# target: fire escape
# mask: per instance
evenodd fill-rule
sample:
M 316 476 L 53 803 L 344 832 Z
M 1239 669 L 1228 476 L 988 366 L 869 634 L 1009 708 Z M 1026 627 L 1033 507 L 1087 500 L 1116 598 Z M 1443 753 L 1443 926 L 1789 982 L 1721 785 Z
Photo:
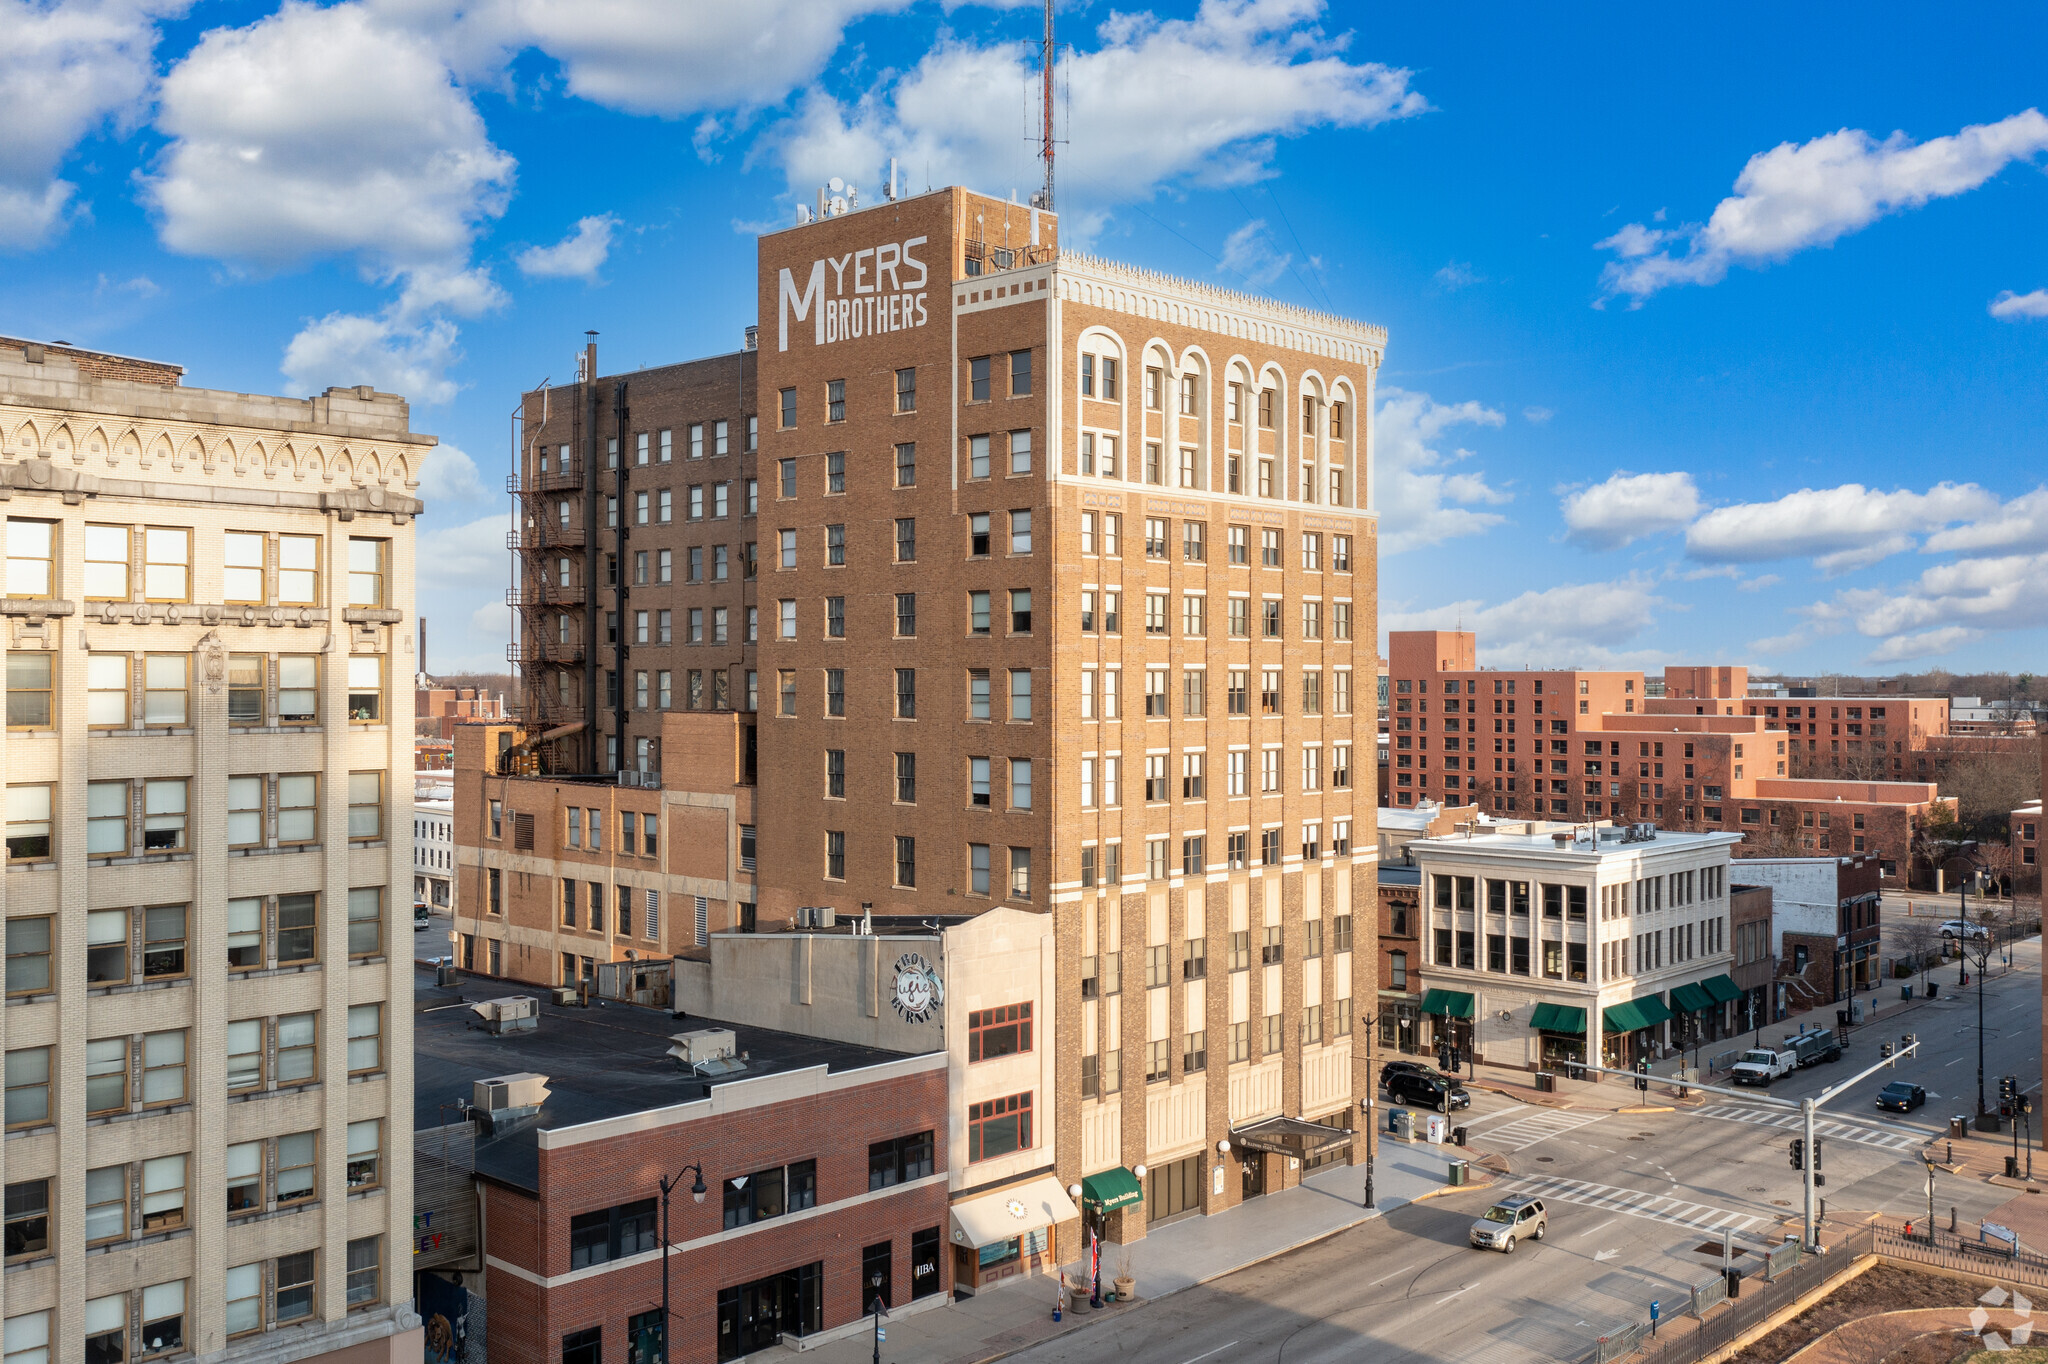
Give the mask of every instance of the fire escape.
M 589 740 L 571 740 L 587 716 L 581 691 L 585 661 L 585 612 L 590 609 L 590 584 L 585 582 L 584 460 L 565 452 L 564 443 L 531 442 L 518 470 L 507 478 L 507 489 L 516 498 L 517 524 L 507 535 L 507 547 L 518 555 L 519 586 L 507 590 L 506 599 L 519 623 L 506 657 L 520 671 L 529 739 L 522 747 L 532 774 L 572 773 L 588 769 L 581 756 Z M 567 442 L 567 451 L 578 450 L 578 442 Z

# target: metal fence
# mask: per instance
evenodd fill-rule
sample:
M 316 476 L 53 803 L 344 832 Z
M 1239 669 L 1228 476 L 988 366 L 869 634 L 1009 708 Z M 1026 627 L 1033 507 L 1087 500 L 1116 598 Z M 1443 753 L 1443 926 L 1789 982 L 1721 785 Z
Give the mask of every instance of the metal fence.
M 2031 1285 L 2037 1288 L 2048 1288 L 2048 1259 L 2024 1250 L 2010 1250 L 1935 1228 L 1931 1240 L 1923 1222 L 1913 1236 L 1907 1237 L 1900 1228 L 1880 1226 L 1874 1229 L 1877 1253 L 1905 1261 Z
M 1596 1342 L 1594 1350 L 1584 1357 L 1586 1364 L 1612 1364 L 1625 1359 L 1642 1364 L 1690 1364 L 1728 1345 L 1788 1305 L 1846 1272 L 1861 1258 L 1878 1250 L 1874 1229 L 1866 1226 L 1854 1231 L 1830 1247 L 1825 1255 L 1805 1256 L 1767 1281 L 1744 1279 L 1740 1297 L 1702 1305 L 1704 1312 L 1693 1330 L 1668 1318 L 1660 1324 L 1658 1336 L 1649 1337 L 1647 1321 L 1611 1332 Z

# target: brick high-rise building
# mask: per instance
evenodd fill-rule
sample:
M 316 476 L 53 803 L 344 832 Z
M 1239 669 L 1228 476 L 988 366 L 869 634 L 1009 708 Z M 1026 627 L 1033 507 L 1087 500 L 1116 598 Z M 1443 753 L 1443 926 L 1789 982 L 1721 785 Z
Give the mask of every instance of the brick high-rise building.
M 421 1353 L 411 1285 L 412 1060 L 407 882 L 412 830 L 411 723 L 400 701 L 410 662 L 415 487 L 434 439 L 411 431 L 404 401 L 362 387 L 296 401 L 180 387 L 178 368 L 56 346 L 0 341 L 0 506 L 4 506 L 7 726 L 0 733 L 7 859 L 0 887 L 8 956 L 5 1034 L 6 1355 L 19 1359 L 398 1360 Z
M 658 785 L 670 806 L 743 789 L 759 815 L 725 830 L 760 862 L 721 857 L 697 920 L 707 930 L 786 927 L 804 906 L 949 919 L 1004 905 L 1055 915 L 1060 975 L 1042 1045 L 1058 1046 L 1059 1129 L 1035 1134 L 1064 1181 L 1145 1164 L 1152 1216 L 1220 1208 L 1300 1177 L 1287 1158 L 1344 1159 L 1367 1072 L 1352 1002 L 1375 997 L 1373 952 L 1352 953 L 1351 914 L 1375 911 L 1370 667 L 1352 672 L 1376 636 L 1376 528 L 1368 422 L 1382 329 L 1061 251 L 1055 216 L 955 188 L 811 221 L 760 240 L 758 350 L 526 396 L 520 473 L 521 635 L 528 730 L 506 736 L 505 771 Z M 516 931 L 465 912 L 461 927 L 487 944 L 466 959 L 552 983 L 562 954 L 488 948 Z M 714 719 L 735 755 L 681 769 L 656 743 Z M 461 859 L 510 888 L 524 862 L 482 845 Z M 699 931 L 672 913 L 657 949 L 691 950 Z M 723 424 L 723 447 L 684 451 L 683 432 Z M 1255 1128 L 1280 1116 L 1326 1120 L 1328 1130 Z M 544 860 L 569 837 L 557 828 L 529 833 Z M 533 916 L 529 949 L 562 932 L 546 913 Z M 1143 1231 L 1130 1209 L 1111 1220 L 1115 1236 Z M 458 841 L 480 840 L 463 809 L 458 784 Z

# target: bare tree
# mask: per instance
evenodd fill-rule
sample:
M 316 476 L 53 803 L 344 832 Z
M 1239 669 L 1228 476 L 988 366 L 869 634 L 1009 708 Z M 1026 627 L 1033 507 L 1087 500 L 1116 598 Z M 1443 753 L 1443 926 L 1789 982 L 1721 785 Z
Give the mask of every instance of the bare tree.
M 1894 940 L 1920 974 L 1922 995 L 1926 992 L 1927 974 L 1933 960 L 1937 960 L 1942 946 L 1942 934 L 1938 922 L 1930 918 L 1908 916 L 1895 922 Z

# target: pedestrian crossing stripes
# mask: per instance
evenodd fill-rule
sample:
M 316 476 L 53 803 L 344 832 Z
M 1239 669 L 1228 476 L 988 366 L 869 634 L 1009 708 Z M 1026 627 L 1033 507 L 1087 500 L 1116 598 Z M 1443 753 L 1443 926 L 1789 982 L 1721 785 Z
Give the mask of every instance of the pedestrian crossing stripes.
M 1910 1151 L 1925 1143 L 1924 1135 L 1866 1127 L 1816 1118 L 1814 1130 L 1818 1136 L 1829 1139 L 1847 1141 L 1892 1151 Z M 1768 1126 L 1795 1132 L 1803 1131 L 1803 1119 L 1800 1114 L 1749 1107 L 1737 1104 L 1719 1104 L 1697 1110 L 1700 1116 Z
M 1725 1230 L 1748 1232 L 1765 1226 L 1775 1219 L 1670 1197 L 1556 1176 L 1529 1176 L 1502 1181 L 1497 1187 L 1516 1193 L 1633 1215 L 1703 1233 L 1716 1233 Z
M 1473 1137 L 1473 1141 L 1488 1151 L 1511 1152 L 1554 1138 L 1611 1115 L 1606 1113 L 1580 1113 L 1551 1110 L 1537 1110 Z

